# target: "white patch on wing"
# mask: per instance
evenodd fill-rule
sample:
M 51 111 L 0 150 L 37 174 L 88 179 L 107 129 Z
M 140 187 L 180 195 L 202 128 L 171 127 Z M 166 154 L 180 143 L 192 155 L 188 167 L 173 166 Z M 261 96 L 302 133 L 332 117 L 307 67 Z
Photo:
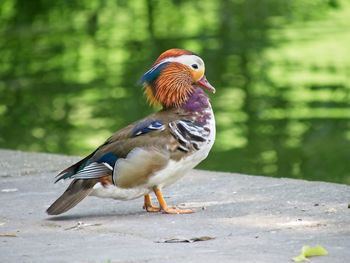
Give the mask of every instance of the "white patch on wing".
M 192 135 L 200 137 L 206 136 L 210 133 L 203 128 L 204 127 L 197 126 L 192 123 L 184 121 L 179 121 L 179 122 L 187 131 L 189 133 Z
M 177 122 L 171 122 L 168 124 L 172 132 L 173 132 L 176 137 L 176 139 L 185 144 L 188 144 L 189 143 L 187 139 L 185 139 L 177 128 L 176 123 Z
M 79 179 L 85 179 L 98 178 L 106 175 L 111 174 L 111 167 L 109 164 L 105 163 L 101 163 L 93 162 L 85 167 L 77 173 L 76 174 L 72 176 L 72 178 Z

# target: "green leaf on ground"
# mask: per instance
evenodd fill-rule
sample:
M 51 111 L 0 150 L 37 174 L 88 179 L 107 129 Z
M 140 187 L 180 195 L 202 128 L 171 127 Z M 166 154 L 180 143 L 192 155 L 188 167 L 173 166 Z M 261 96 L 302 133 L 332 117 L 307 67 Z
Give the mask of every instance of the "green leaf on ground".
M 308 257 L 319 256 L 323 256 L 328 255 L 328 251 L 323 247 L 319 245 L 312 247 L 306 245 L 302 247 L 301 254 L 298 256 L 291 259 L 296 262 L 309 261 Z

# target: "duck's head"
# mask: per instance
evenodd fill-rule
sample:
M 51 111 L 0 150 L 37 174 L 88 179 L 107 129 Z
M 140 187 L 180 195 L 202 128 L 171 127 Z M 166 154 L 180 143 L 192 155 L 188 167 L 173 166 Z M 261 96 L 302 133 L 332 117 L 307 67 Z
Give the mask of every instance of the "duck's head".
M 195 54 L 189 51 L 181 49 L 171 49 L 162 53 L 151 67 L 143 76 L 141 80 L 145 89 L 145 93 L 148 99 L 151 104 L 160 104 L 164 107 L 178 107 L 187 101 L 197 85 L 211 92 L 215 93 L 215 89 L 207 80 L 205 76 L 205 66 L 203 60 Z

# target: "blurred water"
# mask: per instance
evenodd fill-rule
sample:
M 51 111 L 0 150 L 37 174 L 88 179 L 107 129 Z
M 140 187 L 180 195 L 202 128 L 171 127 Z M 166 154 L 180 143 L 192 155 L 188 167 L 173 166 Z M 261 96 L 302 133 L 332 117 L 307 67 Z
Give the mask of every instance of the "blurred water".
M 283 1 L 276 0 L 186 1 L 177 0 L 157 1 L 152 0 L 128 1 L 58 1 L 52 2 L 15 0 L 3 0 L 0 4 L 0 147 L 15 149 L 85 155 L 101 143 L 115 130 L 156 110 L 147 106 L 137 81 L 162 51 L 174 47 L 186 48 L 196 52 L 205 60 L 208 80 L 218 89 L 212 100 L 217 120 L 217 141 L 209 157 L 200 167 L 206 169 L 295 178 L 350 183 L 350 111 L 349 107 L 350 79 L 350 6 L 345 0 Z

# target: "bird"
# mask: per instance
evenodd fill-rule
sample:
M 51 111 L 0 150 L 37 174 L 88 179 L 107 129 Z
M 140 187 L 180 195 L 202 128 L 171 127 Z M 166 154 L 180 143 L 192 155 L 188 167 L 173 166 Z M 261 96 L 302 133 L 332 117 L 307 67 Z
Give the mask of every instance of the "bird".
M 55 183 L 61 180 L 71 179 L 71 183 L 65 191 L 46 211 L 49 215 L 59 215 L 69 210 L 75 206 L 87 196 L 94 196 L 102 198 L 110 198 L 118 200 L 129 200 L 143 197 L 143 208 L 148 212 L 159 212 L 169 214 L 184 214 L 193 213 L 194 210 L 167 205 L 162 193 L 164 188 L 174 183 L 207 157 L 214 143 L 216 131 L 214 115 L 208 93 L 215 93 L 215 89 L 206 78 L 204 61 L 197 54 L 184 49 L 174 48 L 165 51 L 157 58 L 150 68 L 140 79 L 140 83 L 143 87 L 144 93 L 150 105 L 159 105 L 161 109 L 154 113 L 119 130 L 109 137 L 106 141 L 90 154 L 57 175 Z M 151 193 L 154 193 L 159 205 L 155 206 L 152 202 Z

